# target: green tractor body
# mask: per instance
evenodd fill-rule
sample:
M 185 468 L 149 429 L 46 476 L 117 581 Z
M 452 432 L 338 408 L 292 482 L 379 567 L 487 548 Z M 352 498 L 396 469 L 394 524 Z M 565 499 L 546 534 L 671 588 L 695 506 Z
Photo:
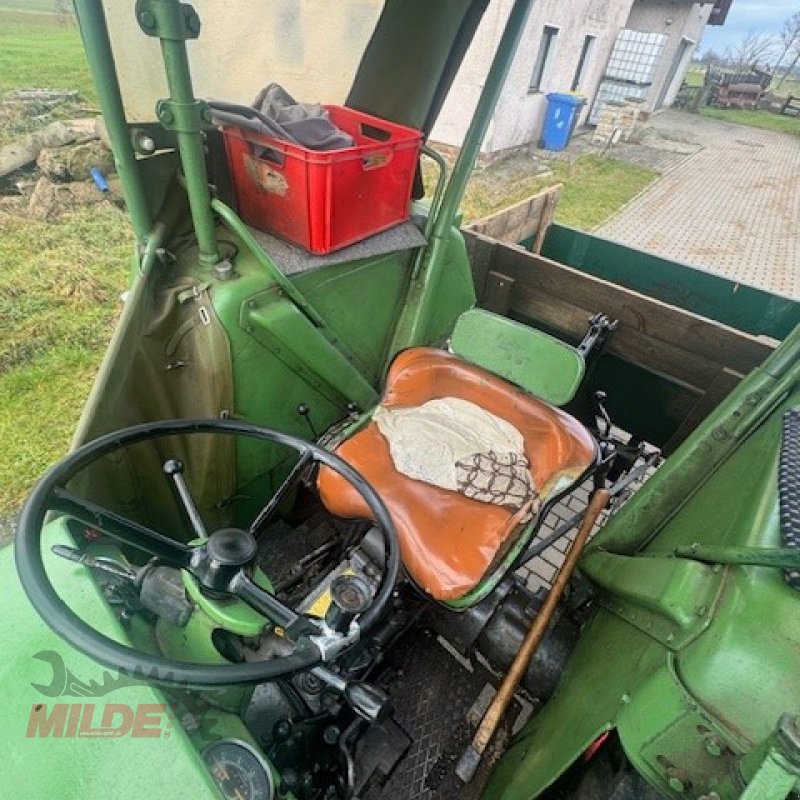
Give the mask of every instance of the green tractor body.
M 795 790 L 800 768 L 800 619 L 797 614 L 800 433 L 800 308 L 797 303 L 554 224 L 539 254 L 459 229 L 459 205 L 532 3 L 516 1 L 453 172 L 434 151 L 434 191 L 411 204 L 416 240 L 322 259 L 301 254 L 290 265 L 260 233 L 244 223 L 226 186 L 225 153 L 211 105 L 194 97 L 186 41 L 204 37 L 192 7 L 172 0 L 138 0 L 135 34 L 163 54 L 168 91 L 149 121 L 127 120 L 100 0 L 76 0 L 77 13 L 138 243 L 130 295 L 75 437 L 75 452 L 45 477 L 23 511 L 17 542 L 0 553 L 5 610 L 0 628 L 6 647 L 0 684 L 7 699 L 0 741 L 7 765 L 0 797 L 320 799 L 473 797 L 508 800 L 654 797 L 780 800 Z M 540 503 L 515 510 L 503 539 L 485 558 L 470 549 L 501 511 L 472 505 L 459 534 L 443 541 L 414 522 L 449 497 L 402 481 L 378 456 L 380 416 L 409 405 L 409 398 L 482 397 L 488 407 L 535 415 L 574 457 L 541 483 Z M 360 61 L 346 105 L 429 134 L 487 3 L 387 0 Z M 465 785 L 453 771 L 544 597 L 513 576 L 537 556 L 547 513 L 603 485 L 616 494 L 614 506 L 586 550 L 514 703 L 474 779 Z M 649 466 L 645 484 L 623 503 L 626 478 Z M 601 389 L 623 437 L 606 422 Z M 463 519 L 460 498 L 449 517 Z

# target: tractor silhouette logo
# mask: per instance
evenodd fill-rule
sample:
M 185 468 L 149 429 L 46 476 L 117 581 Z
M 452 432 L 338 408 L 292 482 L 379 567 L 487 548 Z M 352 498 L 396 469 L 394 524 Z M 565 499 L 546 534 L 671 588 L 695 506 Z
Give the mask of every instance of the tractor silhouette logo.
M 82 698 L 81 702 L 34 703 L 31 707 L 25 736 L 29 738 L 119 738 L 124 737 L 158 739 L 170 738 L 176 720 L 195 737 L 205 743 L 220 737 L 213 730 L 219 721 L 219 713 L 209 713 L 209 705 L 182 685 L 171 680 L 171 673 L 146 673 L 142 670 L 112 672 L 106 668 L 98 680 L 92 677 L 84 679 L 68 668 L 62 656 L 57 651 L 40 651 L 32 657 L 50 666 L 50 682 L 31 682 L 31 687 L 46 698 Z M 171 681 L 172 687 L 163 690 L 170 702 L 83 702 L 104 698 L 113 692 L 130 687 L 144 687 L 152 681 Z

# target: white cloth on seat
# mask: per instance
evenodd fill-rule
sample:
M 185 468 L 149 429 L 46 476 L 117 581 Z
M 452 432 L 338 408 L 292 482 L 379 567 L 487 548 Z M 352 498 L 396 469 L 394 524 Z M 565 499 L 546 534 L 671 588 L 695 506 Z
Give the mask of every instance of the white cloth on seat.
M 387 408 L 380 405 L 372 417 L 382 435 L 387 439 L 395 468 L 403 475 L 446 489 L 460 492 L 471 498 L 517 509 L 536 497 L 525 449 L 523 436 L 512 424 L 469 401 L 453 397 L 432 399 L 418 407 Z

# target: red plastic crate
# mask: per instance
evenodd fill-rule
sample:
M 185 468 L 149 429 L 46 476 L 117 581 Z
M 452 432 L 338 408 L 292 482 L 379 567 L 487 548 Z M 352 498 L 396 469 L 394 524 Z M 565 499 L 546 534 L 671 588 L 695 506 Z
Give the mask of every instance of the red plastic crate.
M 325 254 L 352 244 L 409 218 L 411 193 L 422 137 L 418 131 L 341 106 L 326 106 L 333 123 L 354 137 L 356 146 L 328 151 L 316 151 L 237 127 L 224 126 L 223 133 L 240 215 L 250 225 L 299 245 L 316 254 Z

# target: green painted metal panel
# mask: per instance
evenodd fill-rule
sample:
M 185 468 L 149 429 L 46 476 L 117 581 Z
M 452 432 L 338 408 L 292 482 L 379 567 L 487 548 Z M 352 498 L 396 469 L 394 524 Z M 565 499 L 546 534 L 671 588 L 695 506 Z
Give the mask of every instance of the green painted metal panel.
M 392 330 L 400 311 L 402 299 L 408 283 L 411 266 L 411 253 L 404 251 L 377 258 L 334 266 L 299 274 L 293 278 L 295 285 L 359 361 L 364 375 L 374 385 L 378 385 L 383 374 L 388 332 Z
M 525 726 L 495 769 L 483 800 L 531 800 L 557 779 L 586 749 L 600 735 L 611 728 L 622 706 L 630 700 L 630 692 L 666 664 L 667 653 L 663 648 L 631 626 L 602 609 L 585 628 L 553 697 Z
M 601 278 L 752 334 L 784 339 L 800 321 L 800 303 L 720 276 L 566 226 L 553 223 L 549 229 L 541 253 L 547 257 Z
M 471 362 L 501 376 L 536 396 L 554 405 L 560 406 L 572 400 L 584 375 L 584 360 L 577 351 L 562 341 L 536 329 L 481 309 L 472 309 L 459 316 L 450 341 L 452 352 Z
M 745 791 L 741 796 L 740 800 L 784 800 L 795 787 L 796 780 L 795 776 L 785 768 L 782 764 L 771 758 L 767 758 Z
M 103 682 L 105 669 L 68 646 L 48 628 L 29 603 L 16 577 L 12 546 L 0 550 L 0 579 L 4 587 L 4 612 L 0 621 L 0 638 L 14 647 L 5 651 L 0 666 L 0 674 L 4 695 L 3 723 L 0 727 L 0 747 L 3 753 L 2 797 L 50 798 L 79 797 L 88 800 L 106 800 L 124 790 L 126 795 L 192 800 L 217 796 L 215 785 L 183 728 L 173 721 L 169 736 L 148 737 L 127 735 L 118 737 L 26 736 L 32 708 L 43 704 L 51 714 L 54 704 L 94 704 L 93 725 L 99 726 L 105 704 L 119 704 L 135 709 L 144 704 L 161 705 L 171 702 L 154 686 L 140 683 L 127 683 L 100 697 L 81 696 L 79 688 L 71 695 L 67 687 L 55 697 L 34 688 L 31 683 L 49 685 L 53 679 L 53 669 L 34 655 L 52 651 L 78 680 Z M 69 600 L 73 610 L 103 632 L 125 642 L 126 636 L 85 568 L 51 555 L 44 560 L 55 586 Z M 46 552 L 54 542 L 73 544 L 63 523 L 51 523 L 45 537 Z

